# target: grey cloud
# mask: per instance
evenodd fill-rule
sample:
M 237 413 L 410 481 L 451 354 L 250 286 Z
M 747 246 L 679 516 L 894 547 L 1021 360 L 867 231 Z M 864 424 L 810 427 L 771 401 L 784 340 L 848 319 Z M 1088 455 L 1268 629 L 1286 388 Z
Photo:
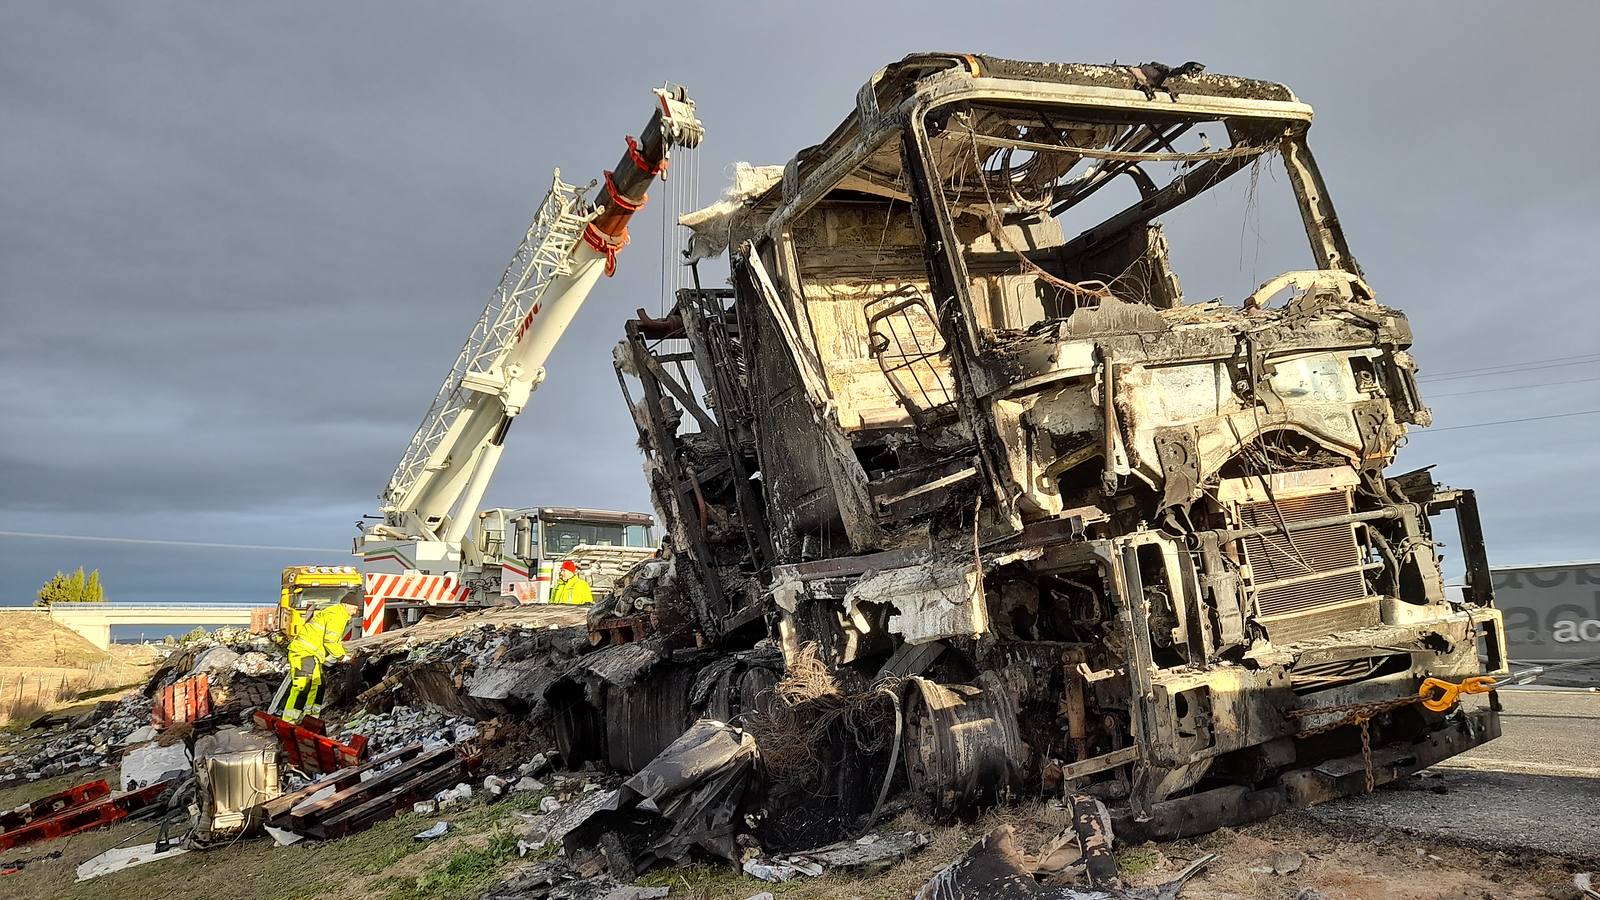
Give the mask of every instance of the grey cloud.
M 710 130 L 700 166 L 707 200 L 734 159 L 776 164 L 823 137 L 850 110 L 856 89 L 876 67 L 911 50 L 958 48 L 1033 59 L 1203 60 L 1213 69 L 1286 81 L 1319 110 L 1312 141 L 1357 255 L 1384 299 L 1411 314 L 1425 371 L 1438 372 L 1588 350 L 1597 329 L 1587 295 L 1598 178 L 1590 160 L 1600 127 L 1588 113 L 1589 43 L 1600 13 L 1587 4 L 1542 4 L 1539 15 L 1488 4 L 1234 4 L 1213 8 L 1069 8 L 1056 4 L 917 5 L 703 4 L 635 20 L 589 4 L 27 3 L 0 10 L 0 315 L 0 528 L 54 522 L 87 533 L 330 545 L 330 561 L 341 561 L 354 519 L 368 510 L 558 165 L 569 180 L 595 178 L 649 111 L 648 88 L 670 78 L 691 86 Z M 616 277 L 600 287 L 549 364 L 549 379 L 517 426 L 488 502 L 646 507 L 633 435 L 608 359 L 626 312 L 659 306 L 661 207 L 671 191 L 658 189 Z M 1480 487 L 1497 560 L 1586 555 L 1584 514 L 1600 497 L 1587 471 L 1598 424 L 1590 418 L 1418 437 L 1404 462 L 1437 462 L 1446 481 Z M 270 592 L 278 559 L 241 553 L 124 548 L 100 553 L 129 592 L 193 592 L 197 565 L 218 579 L 216 590 Z M 1186 283 L 1236 285 L 1254 280 L 1258 236 L 1238 203 L 1188 233 Z M 1440 400 L 1439 424 L 1461 424 L 1596 406 L 1591 385 Z M 85 550 L 0 538 L 0 602 L 17 597 Z M 1261 266 L 1302 238 L 1268 182 L 1261 191 Z M 609 26 L 626 58 L 596 58 Z M 1448 382 L 1451 390 L 1513 381 Z

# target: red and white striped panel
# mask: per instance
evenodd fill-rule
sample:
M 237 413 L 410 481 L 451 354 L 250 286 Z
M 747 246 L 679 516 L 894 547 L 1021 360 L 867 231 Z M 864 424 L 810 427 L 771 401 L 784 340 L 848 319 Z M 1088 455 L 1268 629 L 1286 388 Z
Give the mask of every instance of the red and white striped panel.
M 363 612 L 361 630 L 362 636 L 367 636 L 382 633 L 384 629 L 385 598 L 366 593 L 363 600 Z
M 454 574 L 434 575 L 413 572 L 402 574 L 369 573 L 365 575 L 365 592 L 369 602 L 373 600 L 421 603 L 462 603 L 468 600 L 471 591 L 465 586 L 460 584 Z
M 437 575 L 410 572 L 403 574 L 368 573 L 365 577 L 365 588 L 367 595 L 394 601 L 437 603 L 454 603 L 465 602 L 469 596 L 469 589 L 459 583 L 455 574 Z

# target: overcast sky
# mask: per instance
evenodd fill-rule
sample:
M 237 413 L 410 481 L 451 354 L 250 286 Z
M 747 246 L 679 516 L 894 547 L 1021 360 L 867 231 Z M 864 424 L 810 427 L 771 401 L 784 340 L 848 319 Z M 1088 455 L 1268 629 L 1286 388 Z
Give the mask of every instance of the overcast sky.
M 100 566 L 111 599 L 273 600 L 278 568 L 292 562 L 347 563 L 351 537 L 388 475 L 559 164 L 569 181 L 596 178 L 650 114 L 649 88 L 669 80 L 689 85 L 706 124 L 702 199 L 712 200 L 733 160 L 779 163 L 823 137 L 852 109 L 856 89 L 881 65 L 916 50 L 957 50 L 1041 60 L 1205 62 L 1211 70 L 1285 81 L 1319 112 L 1311 140 L 1355 253 L 1383 301 L 1410 313 L 1425 375 L 1596 353 L 1597 144 L 1592 47 L 1600 16 L 1594 4 L 1079 4 L 819 3 L 536 4 L 11 2 L 0 18 L 0 531 L 317 548 L 250 551 L 0 536 L 0 602 L 24 602 L 57 567 Z M 660 189 L 614 279 L 602 283 L 549 363 L 549 378 L 514 431 L 486 504 L 648 508 L 638 454 L 609 360 L 629 310 L 660 305 Z M 1401 464 L 1437 464 L 1441 481 L 1478 488 L 1496 564 L 1597 557 L 1596 415 L 1416 435 Z M 1426 384 L 1441 427 L 1600 409 L 1596 363 Z M 1176 253 L 1228 262 L 1244 282 L 1258 281 L 1258 244 L 1305 240 L 1287 216 L 1269 215 L 1245 248 L 1243 210 L 1223 209 L 1213 251 L 1196 243 Z

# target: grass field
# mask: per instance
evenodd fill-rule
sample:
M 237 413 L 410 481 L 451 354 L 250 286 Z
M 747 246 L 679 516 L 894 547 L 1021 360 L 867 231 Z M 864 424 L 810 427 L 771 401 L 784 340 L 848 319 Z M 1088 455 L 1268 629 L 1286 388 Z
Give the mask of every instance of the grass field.
M 262 836 L 138 867 L 83 883 L 75 883 L 77 865 L 108 849 L 154 841 L 155 827 L 148 823 L 120 824 L 0 854 L 0 867 L 23 862 L 23 870 L 0 881 L 0 895 L 10 900 L 83 900 L 112 897 L 122 900 L 172 900 L 177 897 L 241 900 L 293 900 L 297 898 L 367 897 L 376 900 L 464 900 L 476 897 L 501 880 L 517 860 L 513 827 L 518 811 L 537 809 L 540 794 L 522 794 L 493 805 L 472 803 L 447 814 L 430 818 L 408 813 L 383 821 L 368 831 L 342 839 L 280 847 Z M 77 775 L 0 791 L 0 808 L 7 808 L 96 777 L 116 777 L 112 772 Z M 414 841 L 413 835 L 442 818 L 453 826 L 445 837 L 427 842 Z
M 0 724 L 28 721 L 42 713 L 94 693 L 140 681 L 147 672 L 142 663 L 149 662 L 120 647 L 115 654 L 98 648 L 76 633 L 55 623 L 46 615 L 28 611 L 0 611 Z

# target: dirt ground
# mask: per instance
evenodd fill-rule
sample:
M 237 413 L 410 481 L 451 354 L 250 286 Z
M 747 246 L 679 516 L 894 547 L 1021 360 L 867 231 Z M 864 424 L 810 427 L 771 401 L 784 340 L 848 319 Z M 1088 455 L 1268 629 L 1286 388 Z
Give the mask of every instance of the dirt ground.
M 1583 861 L 1485 852 L 1453 843 L 1421 840 L 1398 831 L 1339 828 L 1293 811 L 1263 823 L 1188 840 L 1119 848 L 1119 864 L 1130 886 L 1155 886 L 1168 881 L 1191 861 L 1210 852 L 1219 855 L 1206 872 L 1191 881 L 1180 897 L 1186 900 L 1437 900 L 1570 900 L 1579 896 L 1571 884 L 1574 872 L 1591 871 L 1600 860 Z M 768 885 L 713 869 L 678 870 L 649 876 L 648 882 L 675 887 L 672 896 L 704 900 L 743 900 L 764 889 L 785 900 L 903 900 L 996 824 L 1011 823 L 1017 828 L 1020 844 L 1030 853 L 1069 824 L 1065 811 L 1044 804 L 994 812 L 973 825 L 933 830 L 931 843 L 914 857 L 878 875 L 853 879 L 830 877 Z M 1280 854 L 1305 854 L 1296 872 L 1274 875 L 1270 866 Z M 906 815 L 894 827 L 917 827 L 922 824 Z
M 22 721 L 105 690 L 143 681 L 154 656 L 148 648 L 117 647 L 110 651 L 101 650 L 81 636 L 36 612 L 0 611 L 0 722 Z
M 154 863 L 81 884 L 74 883 L 76 866 L 104 850 L 154 840 L 151 823 L 124 824 L 0 854 L 0 868 L 22 862 L 21 872 L 0 877 L 0 895 L 15 900 L 74 900 L 113 896 L 123 900 L 170 900 L 187 897 L 268 900 L 297 897 L 368 897 L 386 900 L 467 900 L 516 871 L 520 864 L 506 839 L 520 812 L 536 807 L 536 794 L 493 805 L 473 804 L 442 817 L 454 826 L 447 838 L 420 844 L 411 837 L 435 820 L 407 814 L 345 839 L 281 848 L 259 838 Z M 1130 884 L 1148 886 L 1163 883 L 1195 857 L 1216 852 L 1218 859 L 1182 893 L 1187 900 L 1472 900 L 1571 899 L 1573 872 L 1586 870 L 1581 861 L 1486 852 L 1447 842 L 1421 840 L 1400 832 L 1344 829 L 1292 812 L 1265 823 L 1185 841 L 1120 848 L 1119 861 Z M 724 868 L 705 866 L 651 873 L 641 883 L 673 887 L 672 897 L 693 900 L 742 900 L 765 890 L 784 900 L 903 900 L 992 826 L 1008 822 L 1017 827 L 1021 844 L 1030 851 L 1068 825 L 1065 812 L 1045 804 L 998 811 L 971 825 L 933 829 L 930 844 L 913 857 L 877 875 L 855 878 L 832 876 L 768 885 Z M 12 806 L 86 778 L 78 776 L 0 791 L 0 807 Z M 1305 856 L 1297 870 L 1280 876 L 1269 869 L 1284 854 Z M 892 824 L 897 828 L 928 827 L 908 814 Z
M 1525 898 L 1572 898 L 1572 874 L 1585 869 L 1582 862 L 1548 857 L 1526 858 L 1505 853 L 1482 851 L 1447 841 L 1426 840 L 1398 831 L 1373 831 L 1332 827 L 1302 813 L 1294 812 L 1235 831 L 1226 829 L 1206 837 L 1147 848 L 1159 854 L 1153 869 L 1134 880 L 1141 884 L 1159 884 L 1189 860 L 1206 852 L 1217 852 L 1219 857 L 1206 874 L 1192 882 L 1182 896 L 1191 900 L 1211 900 L 1296 898 L 1309 888 L 1332 900 L 1521 900 Z M 1284 876 L 1267 871 L 1280 853 L 1304 853 L 1305 861 L 1298 870 Z

